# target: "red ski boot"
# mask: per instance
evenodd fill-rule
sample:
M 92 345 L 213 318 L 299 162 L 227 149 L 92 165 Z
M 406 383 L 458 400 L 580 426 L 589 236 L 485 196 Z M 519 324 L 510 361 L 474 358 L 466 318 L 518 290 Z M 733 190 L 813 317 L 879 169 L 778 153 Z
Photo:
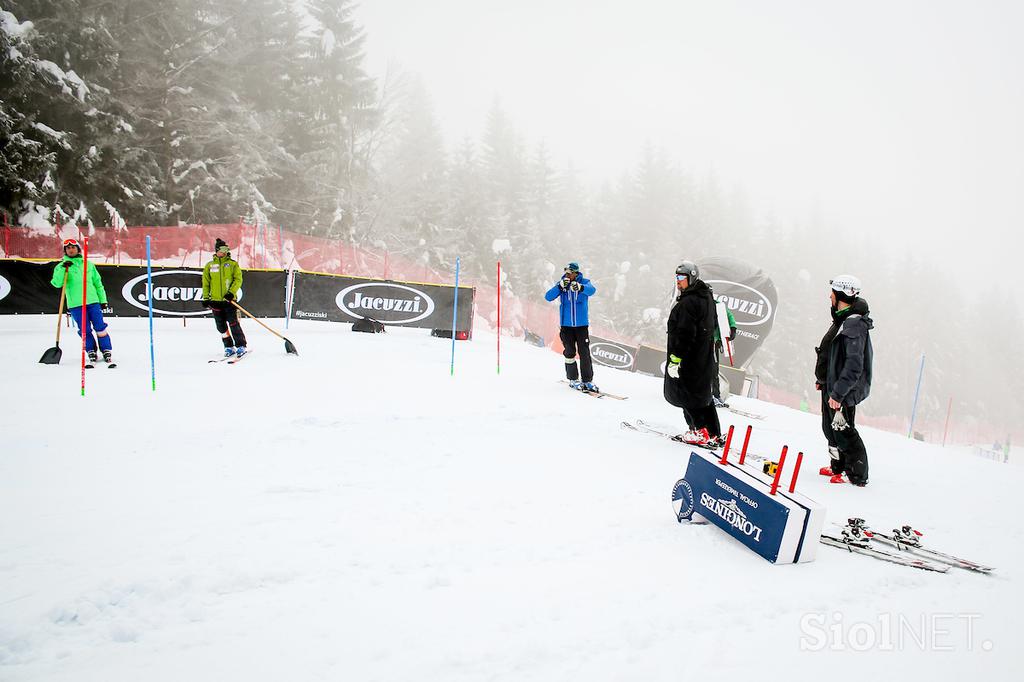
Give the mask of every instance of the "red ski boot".
M 819 475 L 831 477 L 835 475 L 835 473 L 830 466 L 824 466 L 819 471 Z
M 846 482 L 841 473 L 833 475 L 830 479 L 828 483 L 837 484 L 842 484 Z

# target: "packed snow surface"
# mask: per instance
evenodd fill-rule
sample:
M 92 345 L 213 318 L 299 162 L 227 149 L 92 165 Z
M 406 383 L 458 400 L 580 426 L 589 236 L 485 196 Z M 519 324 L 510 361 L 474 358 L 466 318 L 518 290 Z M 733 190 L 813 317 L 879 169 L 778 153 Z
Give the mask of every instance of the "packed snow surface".
M 689 453 L 682 445 L 619 429 L 620 420 L 640 418 L 682 430 L 681 414 L 663 402 L 659 380 L 598 367 L 596 383 L 630 400 L 598 400 L 560 384 L 560 355 L 503 338 L 501 373 L 496 373 L 495 336 L 485 333 L 457 345 L 454 377 L 449 375 L 450 343 L 418 330 L 391 328 L 383 335 L 351 333 L 349 325 L 294 320 L 286 333 L 302 354 L 288 357 L 280 340 L 244 319 L 253 354 L 237 365 L 206 363 L 221 350 L 211 319 L 156 319 L 156 392 L 151 391 L 147 321 L 141 317 L 109 320 L 119 368 L 88 370 L 86 397 L 79 396 L 78 337 L 64 329 L 62 364 L 42 366 L 37 359 L 53 342 L 54 316 L 0 317 L 0 344 L 6 364 L 0 401 L 0 680 L 167 680 L 708 680 L 748 678 L 806 680 L 1017 680 L 1022 658 L 1019 636 L 1022 468 L 864 428 L 872 468 L 869 487 L 831 486 L 816 471 L 828 461 L 816 416 L 737 397 L 734 405 L 758 414 L 750 451 L 774 456 L 784 443 L 807 454 L 799 489 L 827 507 L 829 523 L 860 515 L 884 530 L 909 521 L 936 547 L 996 566 L 994 575 L 926 573 L 821 546 L 813 564 L 770 565 L 713 526 L 679 525 L 669 499 Z M 723 421 L 743 429 L 748 421 L 722 410 Z

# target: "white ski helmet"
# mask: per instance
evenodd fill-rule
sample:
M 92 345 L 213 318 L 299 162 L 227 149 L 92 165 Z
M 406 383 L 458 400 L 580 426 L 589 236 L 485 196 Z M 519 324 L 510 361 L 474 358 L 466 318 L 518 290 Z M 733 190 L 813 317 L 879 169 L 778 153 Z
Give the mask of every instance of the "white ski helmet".
M 860 279 L 852 275 L 840 275 L 830 280 L 831 289 L 844 295 L 851 298 L 855 298 L 859 296 L 861 291 L 861 284 Z

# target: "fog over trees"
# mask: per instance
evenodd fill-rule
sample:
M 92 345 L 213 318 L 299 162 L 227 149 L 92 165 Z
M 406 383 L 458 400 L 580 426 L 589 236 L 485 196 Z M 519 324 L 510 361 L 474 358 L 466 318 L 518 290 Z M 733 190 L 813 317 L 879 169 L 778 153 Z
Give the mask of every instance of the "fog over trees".
M 121 2 L 3 0 L 0 26 L 0 208 L 11 224 L 38 225 L 77 211 L 99 225 L 107 224 L 112 206 L 129 226 L 230 222 L 259 213 L 287 229 L 377 246 L 447 271 L 460 255 L 465 278 L 474 283 L 494 282 L 495 240 L 507 240 L 509 248 L 500 254 L 511 293 L 539 301 L 567 260 L 579 260 L 600 291 L 591 308 L 593 321 L 628 339 L 661 346 L 677 262 L 729 254 L 767 270 L 778 288 L 780 302 L 773 331 L 749 368 L 767 383 L 816 401 L 813 388 L 814 347 L 828 326 L 828 279 L 846 271 L 861 277 L 875 322 L 875 384 L 866 415 L 909 415 L 921 353 L 928 355 L 919 419 L 940 424 L 951 396 L 959 423 L 973 418 L 1013 432 L 1024 414 L 1020 393 L 1024 372 L 1011 353 L 1024 328 L 1014 290 L 978 288 L 973 275 L 986 264 L 923 258 L 867 232 L 833 225 L 809 197 L 803 215 L 776 215 L 757 205 L 727 172 L 694 166 L 651 139 L 635 152 L 636 162 L 597 183 L 551 152 L 544 139 L 528 139 L 496 92 L 480 133 L 446 140 L 428 87 L 410 70 L 372 78 L 365 69 L 365 34 L 354 18 L 356 3 L 343 0 L 135 0 Z M 657 320 L 643 313 L 653 307 L 664 311 Z

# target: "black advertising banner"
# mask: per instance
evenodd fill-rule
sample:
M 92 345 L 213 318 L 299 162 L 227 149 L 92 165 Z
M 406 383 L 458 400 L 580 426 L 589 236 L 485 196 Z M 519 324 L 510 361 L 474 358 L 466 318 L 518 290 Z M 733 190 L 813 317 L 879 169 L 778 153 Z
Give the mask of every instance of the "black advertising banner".
M 590 335 L 590 350 L 593 361 L 598 364 L 609 367 L 633 372 L 636 359 L 637 351 L 635 347 Z
M 746 367 L 750 359 L 766 338 L 772 328 L 778 303 L 777 292 L 773 283 L 763 269 L 741 260 L 728 257 L 710 257 L 699 262 L 701 277 L 713 290 L 715 300 L 723 302 L 733 313 L 737 327 L 737 336 L 733 343 L 733 361 L 736 368 Z
M 186 317 L 210 315 L 210 311 L 199 304 L 202 299 L 202 271 L 198 269 L 158 267 L 152 269 L 152 292 L 149 291 L 146 268 L 141 266 L 121 266 L 99 264 L 98 268 L 107 297 L 108 306 L 103 314 L 121 317 L 147 316 L 150 296 L 153 300 L 154 317 Z M 41 262 L 14 260 L 0 260 L 0 314 L 24 314 L 55 313 L 59 304 L 59 289 L 52 286 L 50 280 L 57 261 Z M 285 289 L 286 273 L 279 271 L 244 270 L 243 285 L 238 294 L 238 303 L 257 317 L 283 317 L 285 313 Z
M 60 290 L 50 284 L 56 262 L 40 262 L 0 259 L 0 314 L 30 314 L 49 313 L 56 314 L 60 299 Z
M 649 346 L 641 345 L 637 351 L 635 366 L 635 371 L 657 377 L 663 377 L 667 358 L 667 350 L 656 348 Z
M 296 319 L 316 319 L 350 323 L 363 318 L 375 319 L 385 324 L 434 329 L 451 329 L 455 291 L 454 286 L 436 285 L 310 273 L 296 272 L 291 316 Z M 471 331 L 475 288 L 459 286 L 457 331 Z

